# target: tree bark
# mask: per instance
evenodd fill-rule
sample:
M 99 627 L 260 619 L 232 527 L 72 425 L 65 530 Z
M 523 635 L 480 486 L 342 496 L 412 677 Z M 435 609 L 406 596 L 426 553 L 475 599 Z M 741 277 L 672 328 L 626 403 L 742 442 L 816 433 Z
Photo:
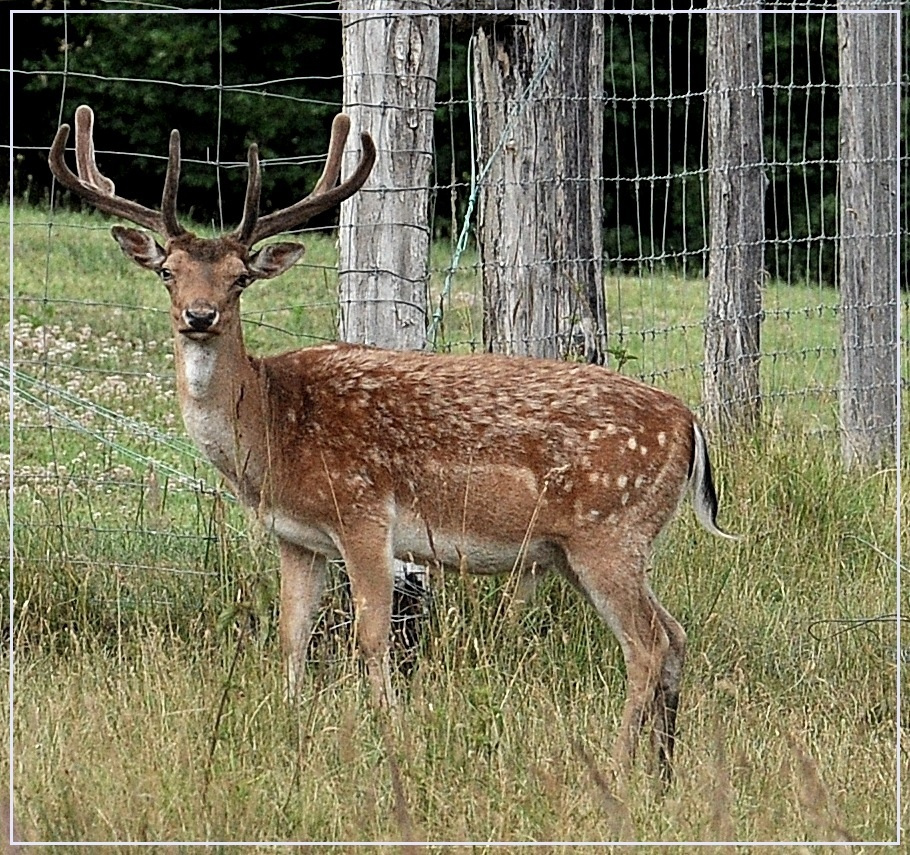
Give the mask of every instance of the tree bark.
M 343 36 L 344 110 L 350 115 L 354 133 L 370 132 L 377 147 L 377 159 L 366 185 L 342 206 L 339 229 L 339 335 L 345 341 L 397 349 L 423 349 L 427 344 L 429 257 L 431 236 L 430 201 L 433 154 L 433 124 L 439 44 L 439 24 L 437 15 L 400 15 L 395 12 L 438 9 L 438 0 L 341 0 Z M 413 652 L 425 606 L 428 577 L 424 568 L 396 560 L 393 633 L 399 644 Z M 350 149 L 346 155 L 346 175 L 354 168 L 359 152 Z
M 898 307 L 897 236 L 898 211 L 897 126 L 896 18 L 894 14 L 849 14 L 849 8 L 870 7 L 869 2 L 842 3 L 838 21 L 840 75 L 839 238 L 838 272 L 842 321 L 842 351 L 840 409 L 842 432 L 842 457 L 846 465 L 877 465 L 893 453 L 896 437 L 898 378 L 897 316 Z
M 606 322 L 602 270 L 602 135 L 603 17 L 596 15 L 545 15 L 520 12 L 513 18 L 500 18 L 476 31 L 474 51 L 477 146 L 480 175 L 478 237 L 483 273 L 485 347 L 491 351 L 562 359 L 572 357 L 602 363 L 606 350 Z M 593 9 L 601 0 L 583 0 L 579 7 Z M 538 7 L 532 0 L 521 0 L 520 7 Z
M 757 14 L 708 14 L 707 25 L 708 88 L 707 95 L 708 166 L 710 185 L 709 287 L 705 340 L 705 416 L 708 427 L 719 430 L 748 430 L 757 426 L 761 411 L 759 364 L 762 305 L 761 288 L 764 270 L 764 198 L 767 181 L 763 171 L 761 76 L 761 16 Z M 709 5 L 715 9 L 726 7 L 728 0 L 713 0 Z
M 348 341 L 393 348 L 420 349 L 426 345 L 428 280 L 431 227 L 429 220 L 433 148 L 433 122 L 439 43 L 439 25 L 437 15 L 397 15 L 397 11 L 434 10 L 438 0 L 342 0 L 344 71 L 344 110 L 351 115 L 353 130 L 370 132 L 377 146 L 377 160 L 366 186 L 342 206 L 340 225 L 340 335 Z M 351 170 L 358 152 L 350 151 L 346 159 Z

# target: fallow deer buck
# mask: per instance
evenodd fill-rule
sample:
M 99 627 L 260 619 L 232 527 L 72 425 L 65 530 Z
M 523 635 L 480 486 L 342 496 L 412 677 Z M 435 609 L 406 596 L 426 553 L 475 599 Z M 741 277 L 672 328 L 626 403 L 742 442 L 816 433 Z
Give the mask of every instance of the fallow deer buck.
M 243 217 L 235 232 L 215 239 L 199 238 L 178 225 L 176 203 L 180 162 L 179 134 L 172 131 L 161 212 L 121 198 L 96 166 L 92 136 L 93 112 L 84 105 L 76 113 L 77 178 L 63 161 L 69 127 L 59 127 L 48 160 L 59 183 L 101 209 L 163 236 L 163 248 L 146 232 L 114 225 L 113 235 L 128 258 L 161 276 L 170 295 L 178 390 L 183 418 L 191 437 L 278 540 L 281 573 L 280 634 L 292 693 L 297 686 L 329 559 L 343 558 L 355 603 L 358 645 L 376 701 L 384 705 L 392 701 L 388 659 L 394 558 L 479 573 L 516 573 L 529 579 L 548 569 L 563 573 L 590 601 L 621 643 L 627 671 L 627 696 L 614 756 L 621 767 L 632 757 L 640 729 L 651 720 L 662 766 L 669 774 L 686 633 L 654 596 L 645 573 L 652 545 L 690 489 L 698 521 L 713 534 L 729 536 L 716 526 L 717 502 L 705 439 L 690 410 L 675 397 L 602 367 L 490 355 L 444 356 L 332 344 L 261 358 L 246 354 L 238 302 L 248 284 L 284 273 L 303 255 L 304 246 L 283 241 L 252 250 L 263 239 L 294 229 L 355 193 L 366 182 L 376 155 L 373 141 L 363 133 L 361 158 L 352 176 L 337 185 L 349 121 L 343 114 L 335 118 L 325 169 L 313 193 L 288 208 L 259 218 L 260 170 L 256 145 L 249 147 L 249 178 Z

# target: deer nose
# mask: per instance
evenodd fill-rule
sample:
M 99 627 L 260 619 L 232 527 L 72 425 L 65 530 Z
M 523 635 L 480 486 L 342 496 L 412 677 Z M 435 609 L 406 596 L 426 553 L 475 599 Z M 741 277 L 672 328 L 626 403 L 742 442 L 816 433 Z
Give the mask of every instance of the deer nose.
M 186 308 L 183 313 L 184 320 L 188 327 L 195 331 L 205 332 L 215 325 L 218 319 L 218 311 L 213 306 L 207 305 L 194 304 Z

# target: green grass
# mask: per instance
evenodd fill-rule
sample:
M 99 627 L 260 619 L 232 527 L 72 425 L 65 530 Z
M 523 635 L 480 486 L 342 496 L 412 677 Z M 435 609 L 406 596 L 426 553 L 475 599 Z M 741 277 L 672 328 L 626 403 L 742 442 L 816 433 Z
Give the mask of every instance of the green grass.
M 746 536 L 735 544 L 709 538 L 685 507 L 662 541 L 654 560 L 653 587 L 689 633 L 676 784 L 664 794 L 643 760 L 623 793 L 608 783 L 609 753 L 621 709 L 623 669 L 617 644 L 593 613 L 560 579 L 548 580 L 516 626 L 496 618 L 504 581 L 452 578 L 437 586 L 434 616 L 412 680 L 399 679 L 401 702 L 387 727 L 373 712 L 344 632 L 327 628 L 339 597 L 329 598 L 302 704 L 293 709 L 284 700 L 276 636 L 277 563 L 273 548 L 185 442 L 174 396 L 165 295 L 159 282 L 122 258 L 100 218 L 58 214 L 50 232 L 45 211 L 25 209 L 17 213 L 15 330 L 17 368 L 55 390 L 26 384 L 16 408 L 15 579 L 15 651 L 15 804 L 20 835 L 37 840 L 396 840 L 408 835 L 436 841 L 658 840 L 889 840 L 895 832 L 895 625 L 887 620 L 849 623 L 894 612 L 895 470 L 846 473 L 839 464 L 833 395 L 837 330 L 833 294 L 773 284 L 766 291 L 765 423 L 758 436 L 713 448 L 725 526 Z M 665 278 L 607 280 L 614 341 L 634 357 L 623 367 L 699 402 L 703 282 Z M 258 353 L 299 346 L 333 336 L 335 289 L 331 238 L 309 237 L 306 267 L 250 290 L 245 303 L 249 346 Z M 460 274 L 447 311 L 442 347 L 466 348 L 480 330 L 478 277 L 470 268 Z M 434 263 L 445 267 L 447 248 L 435 248 Z

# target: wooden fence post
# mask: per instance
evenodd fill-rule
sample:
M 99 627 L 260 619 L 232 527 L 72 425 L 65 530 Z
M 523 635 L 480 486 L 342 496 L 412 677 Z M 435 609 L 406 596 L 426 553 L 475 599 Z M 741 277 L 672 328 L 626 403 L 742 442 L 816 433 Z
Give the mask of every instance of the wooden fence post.
M 899 289 L 897 262 L 897 209 L 899 188 L 897 174 L 897 96 L 899 82 L 896 75 L 897 16 L 893 12 L 881 14 L 850 14 L 850 10 L 874 5 L 855 0 L 841 5 L 838 17 L 840 79 L 839 220 L 838 271 L 842 325 L 840 408 L 843 459 L 846 464 L 876 465 L 890 456 L 894 449 L 897 412 L 898 376 L 897 324 Z
M 531 0 L 520 0 L 516 16 L 485 21 L 476 33 L 473 52 L 478 161 L 486 171 L 480 186 L 478 236 L 483 268 L 485 347 L 490 351 L 558 358 L 574 357 L 601 363 L 606 351 L 606 321 L 602 269 L 602 234 L 603 16 L 544 14 L 521 11 L 538 5 Z M 582 0 L 571 8 L 598 9 L 601 0 Z
M 433 153 L 433 123 L 439 43 L 439 24 L 437 15 L 396 15 L 396 11 L 435 10 L 438 0 L 342 0 L 344 75 L 344 110 L 351 115 L 353 131 L 370 131 L 378 149 L 376 163 L 365 187 L 342 206 L 340 226 L 340 334 L 347 341 L 401 349 L 422 349 L 426 343 L 427 319 L 427 294 L 431 232 L 429 216 Z M 350 168 L 356 161 L 357 151 L 350 151 L 347 162 Z
M 704 389 L 706 423 L 713 429 L 751 429 L 757 425 L 761 411 L 759 365 L 762 304 L 761 287 L 764 271 L 764 199 L 767 181 L 763 171 L 761 73 L 761 15 L 757 14 L 707 14 L 707 121 L 710 192 L 709 207 L 709 288 L 705 336 L 705 366 Z M 711 0 L 709 7 L 717 10 L 730 5 L 729 0 Z
M 431 236 L 430 199 L 434 151 L 433 129 L 439 45 L 438 15 L 395 14 L 402 11 L 434 11 L 438 0 L 341 0 L 344 68 L 344 110 L 351 116 L 353 132 L 370 132 L 377 146 L 377 160 L 365 187 L 342 205 L 339 230 L 339 330 L 342 340 L 396 349 L 423 349 L 427 344 L 429 261 Z M 398 643 L 413 652 L 424 612 L 428 579 L 425 568 L 397 561 L 393 627 Z M 359 152 L 348 151 L 346 172 L 352 169 Z

